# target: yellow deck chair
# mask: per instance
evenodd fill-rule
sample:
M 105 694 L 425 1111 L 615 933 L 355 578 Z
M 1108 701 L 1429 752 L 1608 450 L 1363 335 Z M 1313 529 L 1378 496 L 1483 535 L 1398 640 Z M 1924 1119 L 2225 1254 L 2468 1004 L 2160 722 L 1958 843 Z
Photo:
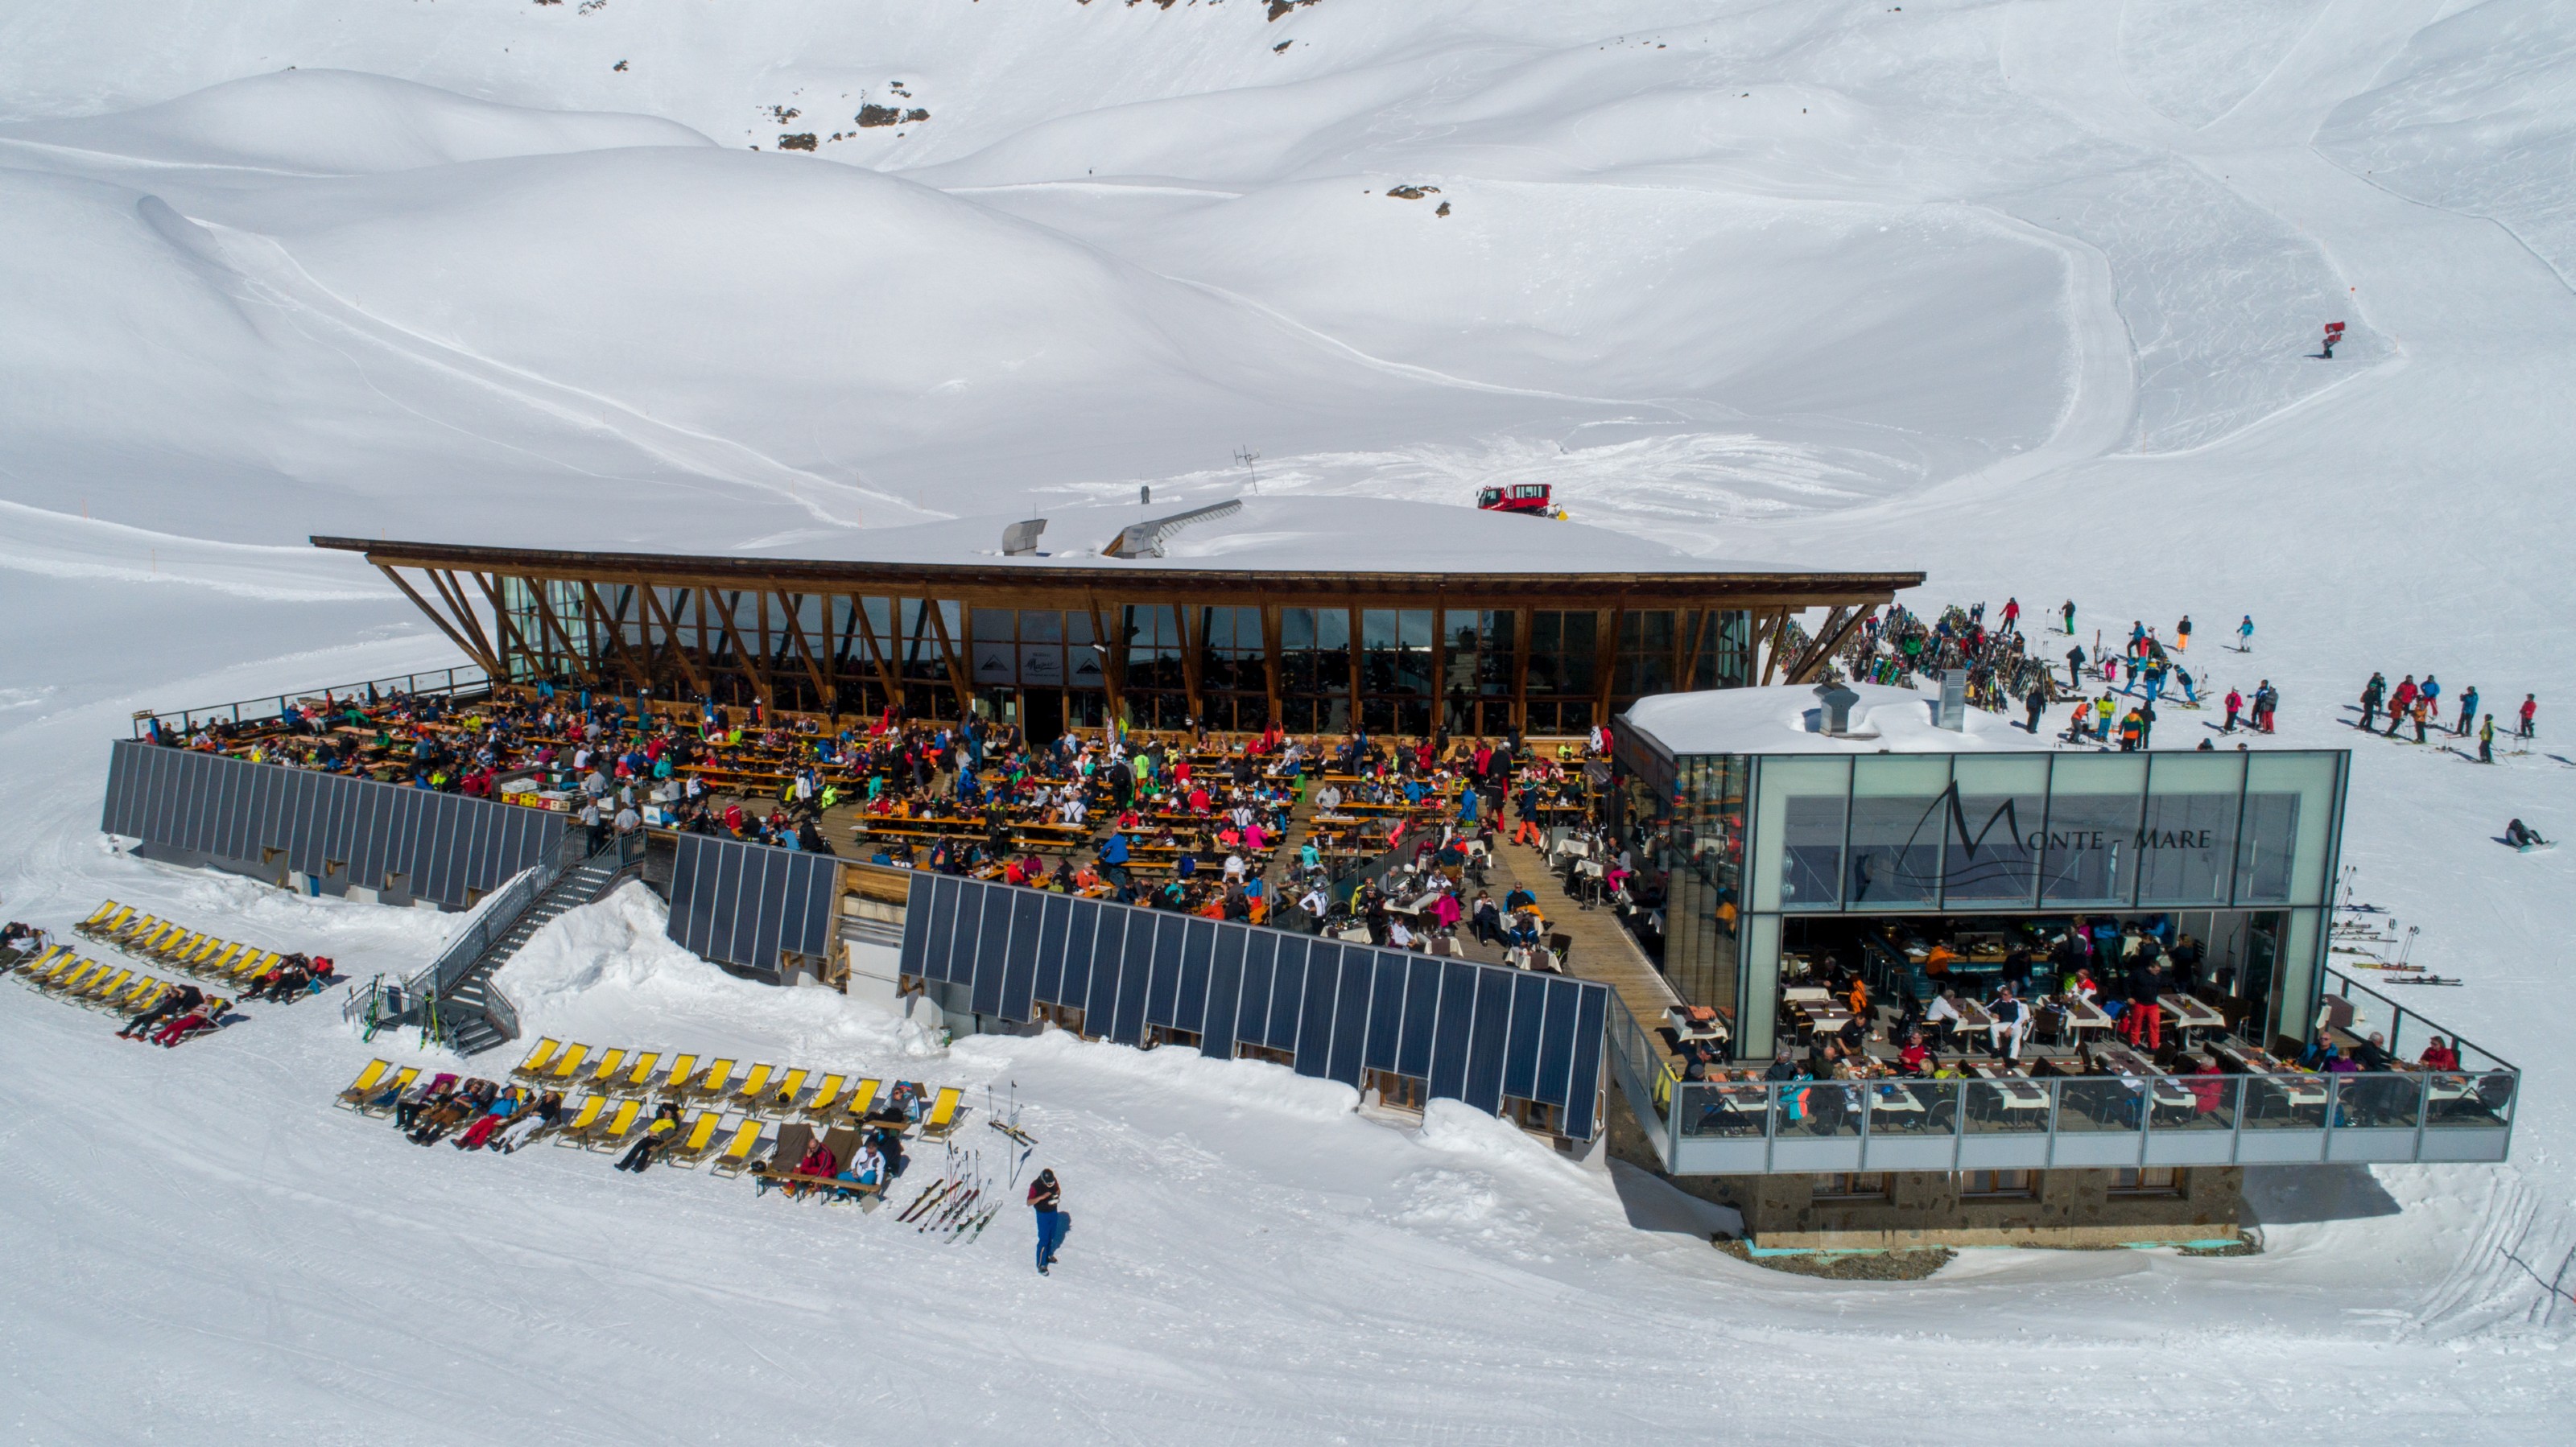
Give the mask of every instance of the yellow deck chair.
M 50 988 L 85 961 L 85 957 L 67 949 L 53 959 L 40 970 L 29 971 L 27 978 L 29 982 L 39 988 Z
M 351 1107 L 366 1115 L 382 1117 L 392 1114 L 401 1094 L 409 1090 L 416 1082 L 421 1072 L 418 1067 L 404 1067 L 390 1080 L 379 1080 L 369 1093 L 352 1102 Z M 382 1104 L 369 1103 L 382 1099 Z
M 921 1122 L 921 1135 L 927 1139 L 943 1138 L 952 1132 L 962 1120 L 960 1106 L 962 1091 L 955 1087 L 942 1087 L 938 1092 L 931 1107 Z
M 94 961 L 84 960 L 78 967 L 41 986 L 51 993 L 66 995 L 79 990 L 100 976 L 106 967 Z
M 661 1162 L 691 1169 L 707 1154 L 712 1145 L 714 1134 L 721 1122 L 721 1113 L 712 1110 L 701 1112 L 685 1127 L 680 1142 L 662 1151 Z
M 227 977 L 237 982 L 253 979 L 279 964 L 283 957 L 278 951 L 258 951 L 255 947 L 245 952 L 244 957 L 229 970 Z
M 755 1117 L 742 1123 L 711 1166 L 712 1174 L 738 1177 L 752 1162 L 756 1156 L 764 1124 Z
M 164 926 L 157 916 L 145 915 L 138 917 L 130 917 L 116 928 L 99 931 L 99 938 L 106 942 L 125 941 L 130 942 L 156 933 Z
M 803 1067 L 795 1067 L 773 1080 L 762 1095 L 767 1108 L 773 1114 L 796 1114 L 796 1102 L 802 1096 L 804 1083 L 810 1072 Z
M 586 1098 L 573 1117 L 557 1128 L 557 1135 L 570 1135 L 577 1132 L 587 1132 L 596 1122 L 599 1116 L 609 1103 L 605 1097 L 595 1095 Z
M 51 972 L 74 955 L 69 945 L 50 945 L 33 957 L 19 962 L 13 968 L 31 979 Z
M 621 1144 L 642 1110 L 642 1102 L 628 1098 L 619 1103 L 614 1113 L 602 1124 L 595 1124 L 587 1136 L 577 1141 L 567 1139 L 566 1144 L 580 1144 L 593 1149 L 610 1150 Z
M 848 1122 L 854 1124 L 861 1122 L 874 1107 L 882 1088 L 882 1081 L 874 1078 L 865 1078 L 858 1082 L 850 1092 L 844 1113 Z
M 208 937 L 200 932 L 174 927 L 176 933 L 166 934 L 152 943 L 147 952 L 165 958 L 181 958 L 204 943 Z
M 390 1062 L 382 1059 L 375 1059 L 362 1069 L 351 1085 L 339 1093 L 338 1100 L 344 1105 L 351 1105 L 368 1093 L 393 1067 Z
M 538 1040 L 524 1061 L 510 1072 L 512 1077 L 523 1079 L 535 1079 L 543 1073 L 557 1051 L 561 1048 L 560 1043 L 549 1036 Z
M 114 1007 L 120 1012 L 131 1013 L 152 1008 L 172 988 L 168 982 L 157 979 L 147 979 L 139 986 L 130 992 L 124 1001 Z
M 108 899 L 92 915 L 75 925 L 76 929 L 87 931 L 109 923 L 119 914 L 130 914 L 130 909 Z
M 147 936 L 139 933 L 131 937 L 120 947 L 130 952 L 153 954 L 189 933 L 183 927 L 173 923 L 163 922 Z
M 697 1057 L 693 1054 L 683 1053 L 672 1059 L 656 1093 L 667 1096 L 677 1097 L 685 1093 L 688 1082 L 696 1067 Z
M 119 968 L 110 973 L 103 974 L 90 984 L 70 993 L 69 997 L 84 1003 L 102 999 L 122 988 L 133 978 L 133 970 L 129 968 Z
M 736 1062 L 726 1058 L 719 1058 L 710 1064 L 703 1076 L 697 1083 L 686 1088 L 685 1093 L 691 1096 L 707 1099 L 720 1098 L 732 1083 Z
M 619 1068 L 628 1053 L 622 1048 L 610 1048 L 601 1053 L 596 1061 L 590 1077 L 589 1087 L 596 1092 L 613 1093 Z
M 845 1076 L 838 1074 L 827 1074 L 817 1086 L 813 1097 L 800 1113 L 810 1119 L 819 1120 L 825 1118 L 841 1101 L 845 1088 Z
M 545 1079 L 558 1084 L 569 1084 L 588 1055 L 589 1047 L 578 1042 L 567 1045 L 557 1056 L 553 1067 L 545 1072 Z
M 215 950 L 180 964 L 180 968 L 201 977 L 217 977 L 238 961 L 238 957 L 249 946 L 233 944 L 221 946 Z
M 233 947 L 217 937 L 206 935 L 199 946 L 191 951 L 178 962 L 182 969 L 194 969 L 222 956 Z
M 656 1067 L 661 1057 L 659 1052 L 644 1051 L 635 1056 L 616 1087 L 619 1094 L 641 1096 L 647 1093 L 651 1081 L 656 1073 Z
M 757 1112 L 763 1107 L 763 1094 L 776 1070 L 772 1065 L 756 1063 L 750 1067 L 732 1096 L 750 1110 Z
M 95 938 L 109 938 L 133 922 L 135 915 L 133 907 L 120 905 L 106 918 L 95 923 L 84 923 L 76 929 Z

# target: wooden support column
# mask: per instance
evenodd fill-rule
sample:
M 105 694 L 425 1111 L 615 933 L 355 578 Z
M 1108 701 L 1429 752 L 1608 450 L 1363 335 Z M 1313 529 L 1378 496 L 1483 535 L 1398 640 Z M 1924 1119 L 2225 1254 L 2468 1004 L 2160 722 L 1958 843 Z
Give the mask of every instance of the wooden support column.
M 513 657 L 529 661 L 533 667 L 538 650 L 532 646 L 521 632 L 505 603 L 497 574 L 478 572 L 469 574 L 493 609 L 499 654 L 506 665 Z
M 567 632 L 553 610 L 542 582 L 537 578 L 522 579 L 531 589 L 532 604 L 545 630 L 560 645 L 564 657 L 585 683 L 597 683 L 597 675 L 587 659 L 572 643 Z
M 731 643 L 739 666 L 753 682 L 757 699 L 766 708 L 773 708 L 775 703 L 774 693 L 766 667 L 748 648 L 734 622 L 734 615 L 741 593 L 737 590 L 727 598 L 719 619 L 722 633 Z M 706 599 L 703 593 L 700 598 L 700 607 L 703 612 Z
M 652 687 L 652 677 L 626 646 L 620 621 L 611 615 L 593 583 L 583 580 L 582 587 L 586 606 L 598 616 L 598 626 L 607 630 L 615 654 L 641 689 L 649 692 Z
M 1515 638 L 1512 665 L 1513 691 L 1509 707 L 1512 728 L 1526 735 L 1529 717 L 1527 712 L 1528 694 L 1527 686 L 1528 666 L 1532 645 L 1534 609 L 1513 609 Z
M 1702 607 L 1692 611 L 1691 622 L 1683 648 L 1680 664 L 1675 676 L 1677 691 L 1696 691 L 1697 666 L 1706 641 L 1706 631 L 1713 609 Z M 1684 631 L 1677 626 L 1675 631 L 1678 642 Z
M 1093 627 L 1094 645 L 1100 656 L 1108 719 L 1113 729 L 1127 718 L 1123 698 L 1125 682 L 1126 648 L 1123 637 L 1112 641 L 1106 619 L 1119 613 L 1115 604 L 1106 607 L 1096 595 L 1087 595 L 1086 602 Z
M 1786 608 L 1776 607 L 1765 614 L 1756 629 L 1753 647 L 1763 660 L 1758 682 L 1760 686 L 1770 686 L 1782 661 L 1781 654 L 1788 614 Z
M 904 685 L 896 667 L 891 638 L 900 626 L 900 597 L 889 597 L 888 638 L 881 640 L 865 616 L 865 597 L 853 596 L 854 622 L 870 655 L 889 704 L 900 707 L 905 699 Z
M 379 570 L 447 636 L 464 652 L 497 679 L 503 672 L 500 660 L 480 650 L 437 609 L 429 603 L 391 566 L 379 564 Z
M 1284 713 L 1282 691 L 1281 657 L 1284 633 L 1280 606 L 1264 598 L 1260 605 L 1263 635 L 1267 724 L 1284 728 Z
M 1184 676 L 1185 700 L 1190 717 L 1204 724 L 1206 716 L 1203 705 L 1202 684 L 1203 662 L 1201 650 L 1205 642 L 1206 629 L 1203 622 L 1194 635 L 1190 622 L 1190 615 L 1198 610 L 1193 606 L 1175 602 L 1170 606 L 1179 637 Z
M 1867 616 L 1868 610 L 1845 606 L 1835 608 L 1809 648 L 1800 654 L 1785 682 L 1800 684 L 1812 682 L 1821 672 L 1824 666 Z
M 1596 667 L 1601 671 L 1596 682 L 1594 718 L 1595 727 L 1607 725 L 1621 655 L 1619 632 L 1627 610 L 1624 597 L 1617 605 L 1603 613 L 1604 638 L 1595 653 Z
M 931 625 L 952 683 L 961 722 L 972 714 L 972 689 L 959 641 L 953 638 L 946 626 L 940 600 L 925 597 L 923 604 L 925 616 Z M 960 602 L 961 623 L 965 622 L 965 605 Z
M 804 596 L 781 593 L 782 625 L 802 660 L 809 679 L 816 691 L 818 707 L 830 717 L 837 718 L 837 700 L 822 663 L 804 634 L 801 618 L 801 606 Z
M 643 602 L 644 618 L 658 618 L 671 653 L 694 695 L 706 696 L 707 691 L 675 620 L 663 607 L 657 589 L 646 580 L 639 578 L 636 584 Z M 648 647 L 648 657 L 652 650 Z

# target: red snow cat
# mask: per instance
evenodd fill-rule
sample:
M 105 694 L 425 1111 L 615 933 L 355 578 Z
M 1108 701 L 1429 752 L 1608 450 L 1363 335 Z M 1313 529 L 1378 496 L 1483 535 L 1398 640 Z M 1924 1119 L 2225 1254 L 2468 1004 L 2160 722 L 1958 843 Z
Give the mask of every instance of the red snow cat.
M 1552 516 L 1551 486 L 1547 484 L 1519 484 L 1508 487 L 1487 487 L 1479 491 L 1476 504 L 1479 509 L 1541 517 Z

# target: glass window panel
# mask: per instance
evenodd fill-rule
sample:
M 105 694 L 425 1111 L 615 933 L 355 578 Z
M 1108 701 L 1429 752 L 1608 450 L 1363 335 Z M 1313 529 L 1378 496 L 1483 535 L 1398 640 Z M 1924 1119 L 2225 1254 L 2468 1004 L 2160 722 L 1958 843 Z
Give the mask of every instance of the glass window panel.
M 1854 760 L 1849 852 L 1846 864 L 1846 897 L 1851 907 L 1928 904 L 1936 901 L 1940 875 L 1942 836 L 1946 823 L 1950 760 L 1945 756 L 1868 756 Z
M 2338 760 L 2329 753 L 2250 754 L 2238 850 L 2237 902 L 2315 904 L 2324 903 L 2330 841 L 2328 835 L 2335 799 Z
M 1834 909 L 1838 901 L 1850 759 L 1842 757 L 1768 758 L 1758 761 L 1756 848 L 1750 892 L 1752 909 Z
M 1301 608 L 1284 608 L 1281 613 L 1282 645 L 1284 650 L 1300 651 L 1314 648 L 1316 640 L 1316 610 Z
M 2138 839 L 2139 900 L 2140 904 L 2203 905 L 2226 903 L 2234 854 L 2240 788 L 2246 756 L 2229 753 L 2152 755 L 2147 801 Z
M 2070 754 L 2055 757 L 2042 861 L 2043 902 L 2047 904 L 2127 904 L 2132 894 L 2141 795 L 2148 761 L 2144 755 Z
M 1371 652 L 1394 648 L 1398 642 L 1397 614 L 1395 610 L 1372 610 L 1362 611 L 1362 646 Z
M 1346 650 L 1350 644 L 1350 614 L 1348 610 L 1316 610 L 1314 616 L 1315 646 L 1325 650 Z
M 1488 696 L 1508 696 L 1514 692 L 1514 642 L 1517 613 L 1506 611 L 1484 611 L 1478 615 L 1483 644 L 1478 661 L 1479 691 Z M 1489 730 L 1499 731 L 1498 726 L 1489 724 Z
M 1946 903 L 2030 903 L 2035 892 L 2038 840 L 2046 820 L 2049 759 L 2044 756 L 1987 758 L 1961 756 L 1954 759 L 1954 801 L 1949 813 L 1944 869 L 1944 895 Z
M 979 641 L 1011 642 L 1014 638 L 1015 616 L 1011 610 L 976 608 L 971 613 L 972 637 Z
M 1431 647 L 1433 635 L 1432 614 L 1430 610 L 1403 610 L 1398 614 L 1400 643 L 1404 648 L 1427 650 Z

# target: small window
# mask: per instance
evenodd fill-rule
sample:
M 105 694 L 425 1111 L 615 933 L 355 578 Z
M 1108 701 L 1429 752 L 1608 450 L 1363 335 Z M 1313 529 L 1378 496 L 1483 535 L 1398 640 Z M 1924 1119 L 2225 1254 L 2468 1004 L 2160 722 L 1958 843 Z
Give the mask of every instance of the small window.
M 1547 494 L 1547 485 L 1516 485 L 1512 490 L 1514 498 L 1525 499 L 1544 498 Z
M 2026 1170 L 1980 1170 L 1963 1173 L 1960 1191 L 1961 1199 L 2030 1199 L 2034 1194 L 2033 1173 Z
M 1502 501 L 1504 494 L 1500 488 L 1487 488 L 1480 490 L 1478 497 L 1479 506 L 1492 506 Z
M 2121 1168 L 2114 1172 L 2109 1194 L 2116 1196 L 2141 1197 L 2178 1197 L 2185 1193 L 2185 1171 L 2172 1167 Z
M 1823 1174 L 1814 1178 L 1813 1199 L 1821 1201 L 1885 1201 L 1890 1195 L 1887 1172 L 1845 1172 Z

